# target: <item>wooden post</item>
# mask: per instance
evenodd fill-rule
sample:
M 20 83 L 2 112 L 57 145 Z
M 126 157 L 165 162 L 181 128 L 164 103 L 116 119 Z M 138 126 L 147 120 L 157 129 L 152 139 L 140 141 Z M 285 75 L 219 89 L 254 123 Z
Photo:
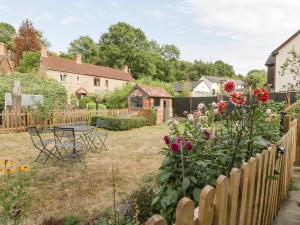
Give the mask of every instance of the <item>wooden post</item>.
M 152 217 L 148 219 L 148 221 L 144 224 L 147 225 L 167 225 L 167 222 L 162 216 L 158 215 L 153 215 Z
M 230 187 L 229 189 L 228 204 L 228 220 L 227 224 L 230 225 L 236 225 L 237 221 L 237 215 L 238 197 L 239 193 L 240 177 L 240 170 L 236 168 L 233 168 L 230 173 L 229 183 Z
M 213 223 L 214 213 L 214 206 L 215 192 L 215 188 L 209 185 L 206 185 L 202 190 L 200 194 L 200 198 L 199 202 L 200 202 L 199 208 L 198 219 L 199 225 L 210 225 Z
M 194 225 L 194 202 L 190 199 L 186 197 L 183 197 L 179 202 L 176 209 L 176 221 L 175 225 Z
M 247 205 L 246 204 L 247 202 L 248 184 L 249 168 L 248 163 L 244 162 L 241 167 L 241 171 L 240 190 L 240 195 L 238 212 L 239 217 L 238 224 L 240 225 L 244 225 L 245 221 L 245 215 L 247 208 L 246 209 Z
M 245 220 L 247 225 L 252 225 L 251 221 L 252 217 L 253 204 L 254 194 L 255 177 L 256 173 L 256 159 L 252 157 L 251 157 L 248 164 L 249 166 L 249 171 L 248 188 L 247 203 L 248 207 L 247 212 L 245 215 Z
M 290 116 L 289 115 L 285 115 L 284 118 L 284 133 L 287 133 L 289 129 L 290 123 Z
M 216 198 L 215 200 L 214 225 L 224 225 L 224 221 L 225 223 L 227 220 L 227 204 L 228 200 L 229 184 L 229 180 L 226 176 L 220 175 L 222 176 L 219 176 L 216 182 Z
M 255 180 L 256 185 L 255 189 L 254 206 L 253 213 L 252 224 L 254 224 L 256 225 L 258 218 L 260 204 L 259 204 L 261 193 L 261 187 L 263 170 L 263 165 L 264 159 L 262 155 L 262 154 L 257 153 L 259 154 L 256 154 L 256 182 Z

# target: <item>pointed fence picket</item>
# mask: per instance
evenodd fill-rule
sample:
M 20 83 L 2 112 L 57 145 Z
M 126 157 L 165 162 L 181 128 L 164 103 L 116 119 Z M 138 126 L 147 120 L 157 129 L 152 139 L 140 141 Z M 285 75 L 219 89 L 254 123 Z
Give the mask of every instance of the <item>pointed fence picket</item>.
M 194 202 L 186 197 L 180 200 L 176 209 L 176 220 L 175 225 L 271 225 L 273 222 L 279 210 L 281 203 L 286 199 L 293 173 L 293 165 L 296 160 L 296 153 L 299 141 L 297 137 L 298 123 L 296 119 L 292 121 L 288 118 L 285 119 L 289 124 L 285 126 L 289 128 L 282 139 L 282 143 L 286 151 L 282 156 L 277 153 L 277 145 L 273 145 L 250 159 L 242 164 L 241 169 L 233 168 L 228 177 L 221 175 L 217 179 L 215 187 L 208 185 L 203 188 L 200 194 L 199 207 L 194 208 Z M 153 215 L 146 223 L 146 225 L 167 225 L 166 219 L 159 215 Z

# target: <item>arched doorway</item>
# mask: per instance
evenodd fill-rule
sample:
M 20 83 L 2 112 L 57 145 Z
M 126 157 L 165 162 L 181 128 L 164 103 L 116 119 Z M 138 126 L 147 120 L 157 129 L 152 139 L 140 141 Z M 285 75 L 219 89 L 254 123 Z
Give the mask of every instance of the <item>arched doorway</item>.
M 82 96 L 86 96 L 88 94 L 87 90 L 81 87 L 82 88 L 77 89 L 75 93 L 76 96 L 79 100 Z

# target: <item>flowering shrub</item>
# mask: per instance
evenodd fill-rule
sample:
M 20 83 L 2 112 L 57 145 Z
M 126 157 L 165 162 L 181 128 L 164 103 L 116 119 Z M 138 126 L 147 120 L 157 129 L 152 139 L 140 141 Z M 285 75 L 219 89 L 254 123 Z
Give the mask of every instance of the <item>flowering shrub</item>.
M 218 176 L 222 174 L 228 175 L 233 167 L 240 167 L 243 161 L 247 161 L 251 157 L 260 152 L 279 137 L 279 116 L 270 109 L 265 109 L 264 105 L 269 100 L 269 94 L 265 89 L 261 88 L 254 91 L 247 100 L 244 93 L 238 92 L 234 92 L 236 83 L 228 81 L 224 86 L 224 90 L 229 98 L 228 102 L 222 100 L 217 103 L 213 102 L 209 107 L 200 103 L 195 112 L 187 115 L 186 122 L 180 126 L 176 120 L 171 120 L 169 134 L 164 137 L 165 146 L 161 152 L 166 156 L 160 168 L 159 179 L 159 194 L 153 199 L 152 206 L 159 210 L 161 214 L 171 222 L 174 221 L 175 210 L 177 202 L 184 196 L 189 197 L 198 203 L 200 190 L 207 184 L 214 185 Z

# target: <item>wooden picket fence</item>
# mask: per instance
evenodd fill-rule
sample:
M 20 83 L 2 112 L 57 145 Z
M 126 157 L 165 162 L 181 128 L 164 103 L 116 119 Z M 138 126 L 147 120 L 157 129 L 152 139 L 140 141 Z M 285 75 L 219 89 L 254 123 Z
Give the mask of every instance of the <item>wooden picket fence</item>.
M 229 177 L 221 175 L 217 179 L 215 187 L 208 185 L 203 188 L 199 197 L 199 205 L 195 210 L 195 205 L 193 201 L 186 197 L 182 198 L 179 202 L 176 209 L 176 225 L 258 225 L 271 225 L 273 222 L 279 210 L 281 203 L 286 199 L 293 174 L 293 165 L 296 159 L 297 141 L 297 120 L 288 123 L 288 132 L 283 136 L 282 143 L 287 152 L 279 156 L 277 152 L 277 145 L 274 145 L 261 153 L 251 158 L 248 162 L 244 162 L 239 170 L 237 167 L 232 169 Z M 159 215 L 153 215 L 146 223 L 146 225 L 167 225 L 166 219 Z
M 36 112 L 24 111 L 17 112 L 9 111 L 3 111 L 0 115 L 0 119 L 2 126 L 0 126 L 0 132 L 16 132 L 25 131 L 27 127 L 31 126 L 46 125 L 46 126 L 63 124 L 68 123 L 73 123 L 76 121 L 89 121 L 92 116 L 100 115 L 107 116 L 128 116 L 137 114 L 138 112 L 137 110 L 121 109 L 107 109 L 99 110 L 78 109 L 74 110 L 63 110 L 51 112 L 49 119 L 45 121 L 41 121 L 36 118 Z

